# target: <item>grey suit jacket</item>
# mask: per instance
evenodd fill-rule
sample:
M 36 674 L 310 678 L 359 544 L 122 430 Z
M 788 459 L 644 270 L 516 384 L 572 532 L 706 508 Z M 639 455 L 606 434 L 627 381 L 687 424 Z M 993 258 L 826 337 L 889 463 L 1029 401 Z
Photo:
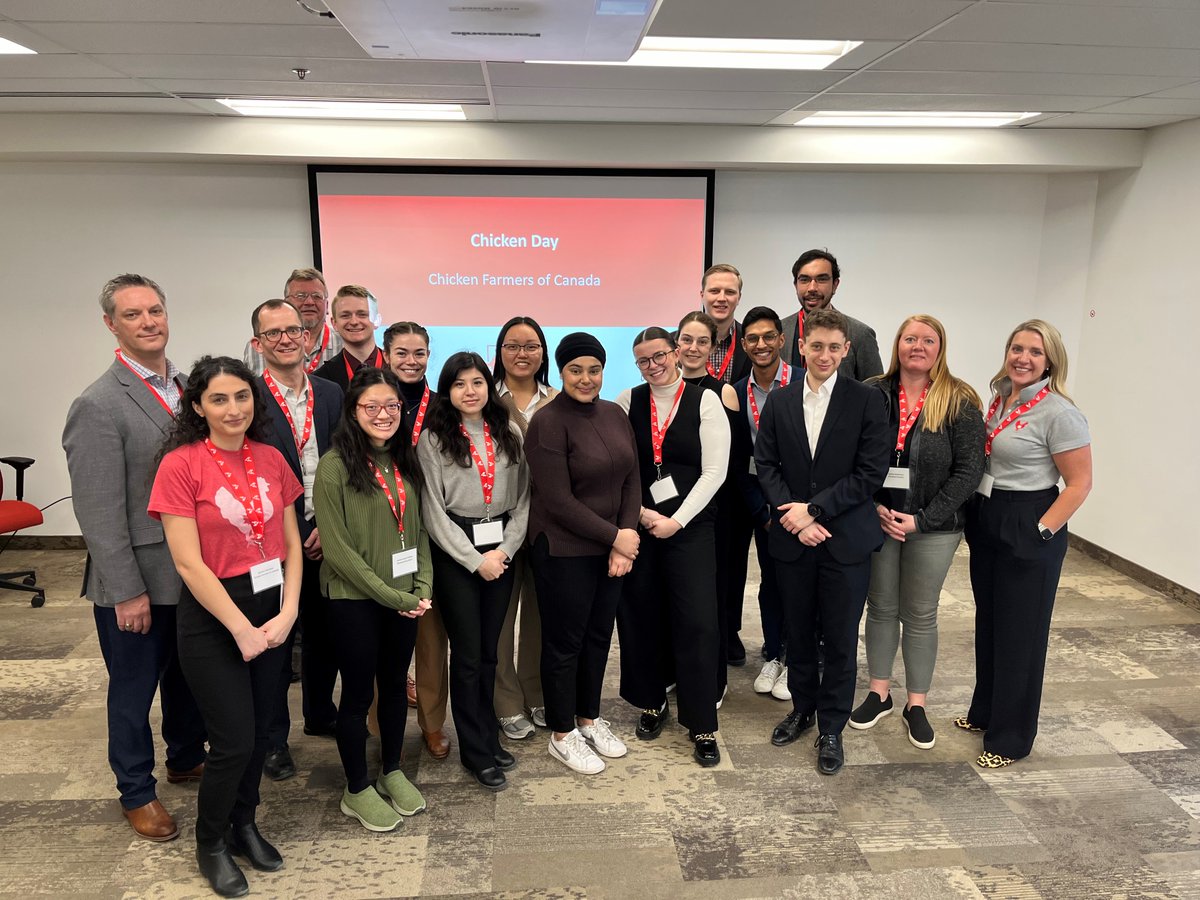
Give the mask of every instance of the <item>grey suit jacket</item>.
M 153 392 L 117 359 L 112 366 L 72 403 L 61 440 L 66 453 L 72 489 L 74 511 L 90 554 L 85 586 L 85 595 L 97 605 L 109 607 L 147 592 L 153 605 L 177 605 L 182 585 L 168 550 L 161 524 L 147 515 L 155 457 L 173 420 Z
M 884 370 L 879 351 L 875 332 L 864 323 L 842 312 L 848 322 L 850 349 L 839 368 L 839 374 L 863 382 L 874 376 L 882 374 Z M 783 355 L 792 365 L 800 365 L 801 360 L 797 337 L 798 311 L 782 319 L 783 332 L 785 339 Z

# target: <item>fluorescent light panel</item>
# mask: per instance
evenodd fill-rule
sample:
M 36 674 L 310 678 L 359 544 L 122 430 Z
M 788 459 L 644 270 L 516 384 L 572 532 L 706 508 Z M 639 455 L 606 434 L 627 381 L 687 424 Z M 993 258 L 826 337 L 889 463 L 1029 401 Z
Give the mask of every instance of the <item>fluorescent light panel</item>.
M 623 66 L 792 70 L 815 70 L 824 69 L 860 45 L 861 41 L 827 41 L 662 37 L 646 36 L 628 61 L 564 60 L 560 61 L 530 60 L 526 62 L 562 65 L 618 65 Z
M 1040 115 L 1040 112 L 985 112 L 963 111 L 818 111 L 794 123 L 798 126 L 857 127 L 997 127 Z
M 6 39 L 0 37 L 0 54 L 32 54 L 36 55 L 36 51 Z
M 465 120 L 466 116 L 460 104 L 393 101 L 321 100 L 314 99 L 225 98 L 216 101 L 241 114 L 249 116 L 333 119 L 432 120 Z

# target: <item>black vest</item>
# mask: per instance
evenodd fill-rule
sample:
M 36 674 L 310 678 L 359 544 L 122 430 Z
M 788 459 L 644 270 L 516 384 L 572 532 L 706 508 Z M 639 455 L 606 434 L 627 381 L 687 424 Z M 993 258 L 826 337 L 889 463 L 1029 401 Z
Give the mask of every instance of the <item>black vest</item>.
M 637 446 L 642 488 L 642 505 L 669 517 L 675 513 L 701 475 L 700 405 L 704 389 L 692 384 L 685 384 L 683 393 L 665 436 L 662 450 L 663 456 L 662 477 L 672 476 L 678 493 L 676 497 L 659 504 L 654 503 L 649 486 L 659 477 L 654 461 L 650 419 L 650 387 L 646 384 L 639 385 L 631 391 L 629 415 Z M 712 514 L 716 503 L 711 501 L 705 511 L 697 515 L 694 521 Z M 670 411 L 658 409 L 660 423 Z

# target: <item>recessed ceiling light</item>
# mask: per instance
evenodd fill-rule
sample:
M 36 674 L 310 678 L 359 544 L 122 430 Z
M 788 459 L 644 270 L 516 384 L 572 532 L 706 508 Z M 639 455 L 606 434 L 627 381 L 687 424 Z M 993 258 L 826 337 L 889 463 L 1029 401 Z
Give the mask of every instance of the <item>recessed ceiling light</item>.
M 36 51 L 6 39 L 0 37 L 0 54 L 36 54 Z
M 792 124 L 799 126 L 851 127 L 997 127 L 1041 115 L 1039 112 L 984 112 L 962 111 L 817 111 Z
M 397 101 L 321 100 L 311 99 L 227 98 L 216 101 L 243 115 L 251 116 L 335 119 L 438 120 L 465 120 L 466 116 L 461 104 L 441 103 L 425 103 Z
M 803 70 L 824 69 L 860 45 L 861 41 L 829 41 L 662 37 L 646 36 L 628 61 L 563 60 L 559 61 L 527 60 L 532 63 L 661 67 Z

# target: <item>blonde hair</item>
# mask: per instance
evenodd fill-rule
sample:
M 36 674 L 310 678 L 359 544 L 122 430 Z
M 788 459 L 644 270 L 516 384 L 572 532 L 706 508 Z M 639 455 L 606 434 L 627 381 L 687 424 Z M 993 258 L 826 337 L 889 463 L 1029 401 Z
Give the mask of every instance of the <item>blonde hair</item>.
M 1038 334 L 1042 341 L 1045 352 L 1047 364 L 1044 374 L 1049 376 L 1049 387 L 1051 391 L 1063 397 L 1074 405 L 1074 401 L 1064 390 L 1068 372 L 1068 359 L 1066 349 L 1060 333 L 1056 327 L 1042 319 L 1031 319 L 1020 324 L 1009 334 L 1004 346 L 1004 358 L 997 374 L 992 378 L 989 386 L 993 394 L 999 394 L 999 384 L 1008 377 L 1006 364 L 1009 350 L 1016 335 L 1021 332 L 1026 331 Z
M 738 282 L 738 291 L 741 292 L 743 288 L 743 279 L 738 269 L 731 264 L 719 263 L 711 266 L 703 272 L 702 281 L 702 292 L 706 289 L 707 280 L 711 274 L 726 273 L 736 275 Z
M 931 383 L 922 412 L 921 421 L 922 430 L 932 433 L 938 432 L 961 412 L 964 405 L 974 406 L 982 415 L 983 407 L 979 395 L 969 384 L 951 374 L 946 361 L 947 341 L 944 326 L 937 318 L 924 314 L 915 314 L 905 319 L 897 331 L 893 344 L 890 364 L 886 372 L 870 381 L 885 381 L 898 376 L 900 370 L 898 349 L 900 339 L 907 328 L 914 323 L 924 324 L 936 332 L 940 343 L 939 353 L 930 372 Z

